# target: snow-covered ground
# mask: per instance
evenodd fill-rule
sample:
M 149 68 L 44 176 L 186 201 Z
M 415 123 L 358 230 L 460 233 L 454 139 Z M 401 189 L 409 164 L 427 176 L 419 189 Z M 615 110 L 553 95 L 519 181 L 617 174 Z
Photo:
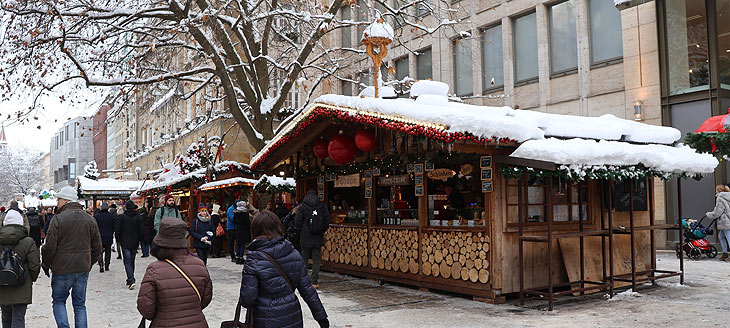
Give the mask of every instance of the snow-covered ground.
M 542 310 L 545 302 L 530 302 L 528 307 L 518 307 L 512 304 L 490 305 L 451 295 L 425 292 L 391 285 L 379 286 L 377 282 L 332 274 L 322 274 L 320 294 L 334 327 L 551 327 L 729 327 L 728 314 L 730 310 L 730 263 L 706 259 L 686 262 L 686 286 L 677 285 L 678 277 L 661 282 L 659 287 L 642 287 L 636 296 L 626 291 L 617 300 L 609 301 L 600 295 L 562 301 L 550 312 Z M 113 260 L 111 271 L 101 274 L 96 267 L 90 275 L 87 297 L 89 327 L 136 327 L 140 318 L 135 305 L 137 292 L 125 289 L 124 269 L 121 260 Z M 240 274 L 241 266 L 231 263 L 228 258 L 208 259 L 214 287 L 214 298 L 210 306 L 204 311 L 211 327 L 218 327 L 221 321 L 232 319 L 241 279 Z M 27 314 L 27 327 L 55 327 L 52 312 L 50 294 L 50 279 L 41 275 L 34 288 L 34 304 L 29 307 Z M 658 265 L 660 269 L 677 270 L 678 262 L 673 253 L 658 253 Z M 146 265 L 152 261 L 152 257 L 145 259 L 137 259 L 136 277 L 140 282 Z M 318 327 L 308 310 L 304 310 L 306 327 Z M 72 312 L 69 299 L 68 306 L 70 317 Z

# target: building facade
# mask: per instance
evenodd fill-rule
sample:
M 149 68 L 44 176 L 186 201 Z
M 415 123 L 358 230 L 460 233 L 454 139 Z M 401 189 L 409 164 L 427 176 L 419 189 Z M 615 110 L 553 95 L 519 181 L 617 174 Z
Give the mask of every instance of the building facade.
M 100 107 L 93 117 L 93 135 L 94 157 L 100 172 L 107 169 L 107 130 L 108 132 L 106 121 L 107 117 L 107 113 L 110 107 L 107 101 L 100 106 Z
M 50 170 L 53 176 L 53 189 L 57 191 L 65 186 L 74 185 L 78 176 L 83 176 L 84 172 L 83 168 L 88 162 L 94 159 L 93 132 L 93 120 L 88 117 L 80 116 L 66 122 L 58 131 L 51 140 L 50 147 Z

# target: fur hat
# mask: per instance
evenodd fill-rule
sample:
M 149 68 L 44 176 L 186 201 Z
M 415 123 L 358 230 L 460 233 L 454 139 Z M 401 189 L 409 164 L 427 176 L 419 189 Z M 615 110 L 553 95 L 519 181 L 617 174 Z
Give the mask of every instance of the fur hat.
M 248 205 L 246 201 L 237 201 L 236 204 L 236 210 L 241 211 L 246 211 L 246 209 L 247 205 Z
M 23 218 L 19 212 L 15 210 L 10 210 L 6 215 L 3 222 L 3 226 L 12 225 L 10 224 L 20 225 L 24 225 Z

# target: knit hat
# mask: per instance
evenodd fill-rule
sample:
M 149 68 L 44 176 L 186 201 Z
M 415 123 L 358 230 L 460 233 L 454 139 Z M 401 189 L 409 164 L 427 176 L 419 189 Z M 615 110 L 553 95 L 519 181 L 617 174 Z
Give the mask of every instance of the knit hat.
M 78 201 L 78 196 L 77 192 L 74 188 L 69 186 L 64 186 L 56 196 L 58 198 L 63 199 L 74 202 Z
M 216 204 L 213 204 L 212 208 L 212 212 L 214 213 L 218 213 L 220 210 L 220 205 Z
M 133 210 L 138 208 L 136 204 L 131 200 L 127 201 L 125 206 L 127 210 Z
M 198 213 L 203 212 L 203 211 L 207 212 L 208 210 L 205 204 L 204 203 L 200 203 L 199 207 L 198 208 Z
M 16 225 L 20 225 L 22 226 L 24 224 L 23 219 L 20 213 L 14 210 L 10 210 L 6 215 L 3 222 L 3 226 L 12 225 L 12 224 Z
M 110 208 L 114 209 L 118 208 L 117 207 L 116 203 L 112 203 L 110 206 Z
M 106 202 L 102 202 L 100 206 L 100 210 L 109 210 L 109 204 Z
M 161 219 L 159 227 L 159 231 L 153 240 L 153 243 L 161 247 L 172 248 L 188 248 L 187 233 L 187 224 L 183 221 L 177 218 L 168 217 Z

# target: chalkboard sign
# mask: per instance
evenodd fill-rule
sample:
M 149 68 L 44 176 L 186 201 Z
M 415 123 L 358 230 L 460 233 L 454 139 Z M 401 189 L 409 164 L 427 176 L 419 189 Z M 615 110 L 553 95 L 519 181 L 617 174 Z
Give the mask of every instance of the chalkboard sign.
M 633 211 L 648 211 L 648 184 L 646 179 L 639 179 L 634 181 L 633 188 Z M 625 180 L 615 182 L 615 211 L 629 211 L 630 207 L 630 196 L 629 189 L 632 184 L 630 180 Z

